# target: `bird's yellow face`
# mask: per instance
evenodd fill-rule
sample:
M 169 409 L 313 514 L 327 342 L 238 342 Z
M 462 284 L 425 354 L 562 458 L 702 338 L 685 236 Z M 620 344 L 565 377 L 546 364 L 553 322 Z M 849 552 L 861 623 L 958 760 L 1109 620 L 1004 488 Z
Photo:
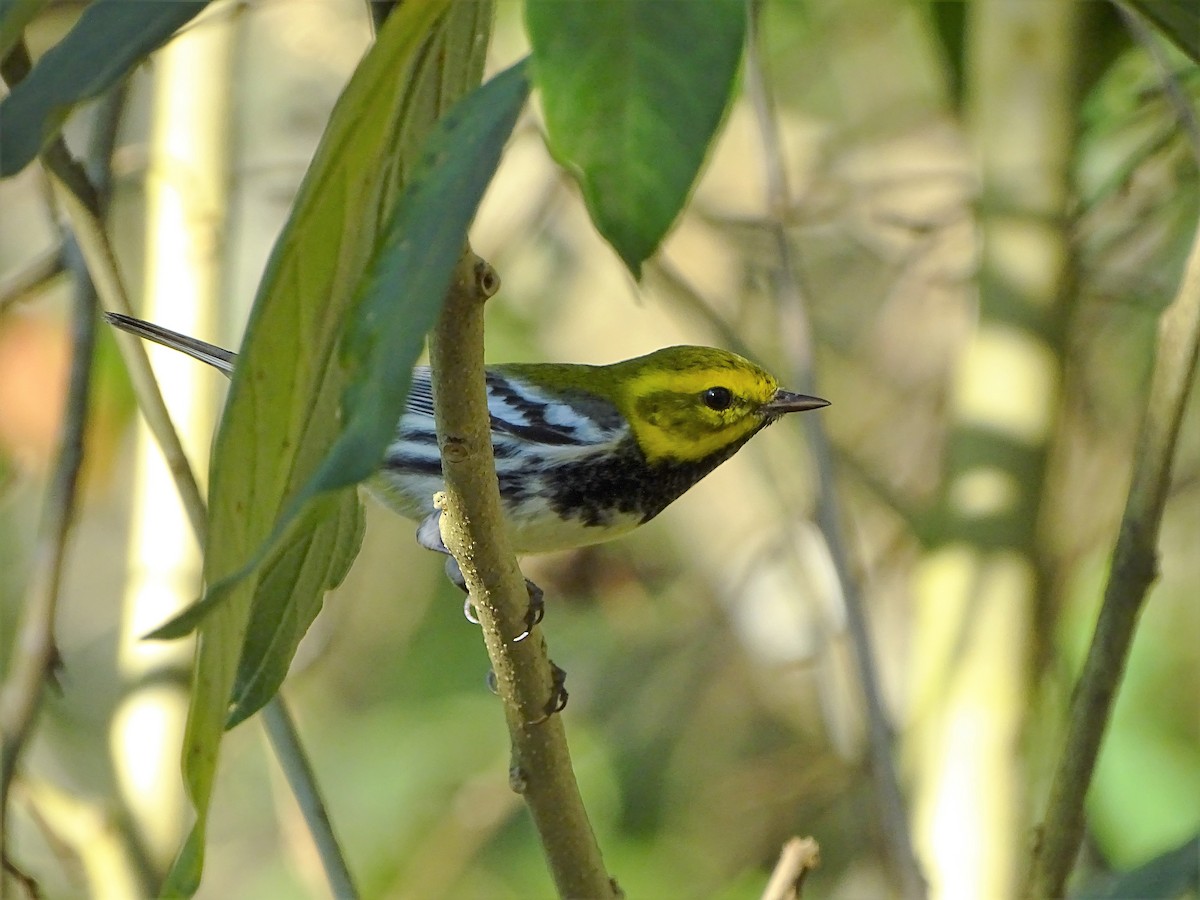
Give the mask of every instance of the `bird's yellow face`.
M 553 394 L 595 397 L 616 408 L 649 463 L 692 463 L 735 450 L 756 432 L 783 414 L 828 406 L 823 399 L 781 391 L 775 378 L 758 366 L 731 352 L 707 347 L 681 346 L 662 349 L 644 356 L 604 366 L 560 364 L 508 364 L 495 370 Z
M 700 460 L 745 441 L 780 413 L 770 406 L 780 393 L 777 381 L 771 375 L 738 355 L 712 348 L 672 347 L 610 367 L 625 369 L 615 383 L 622 385 L 617 402 L 629 422 L 637 442 L 649 462 L 690 462 Z

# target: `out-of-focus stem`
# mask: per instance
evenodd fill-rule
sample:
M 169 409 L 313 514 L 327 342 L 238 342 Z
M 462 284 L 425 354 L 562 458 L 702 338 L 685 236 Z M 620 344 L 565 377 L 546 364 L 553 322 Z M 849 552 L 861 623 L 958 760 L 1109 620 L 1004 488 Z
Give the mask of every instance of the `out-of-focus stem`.
M 18 761 L 34 726 L 44 692 L 58 661 L 55 634 L 59 594 L 69 535 L 73 523 L 79 474 L 83 459 L 96 325 L 96 294 L 75 242 L 66 228 L 62 228 L 63 264 L 78 273 L 73 314 L 72 355 L 58 456 L 47 491 L 38 540 L 35 546 L 26 603 L 12 650 L 12 660 L 0 689 L 0 859 L 6 868 L 16 865 L 8 857 L 8 819 L 10 792 Z M 98 215 L 101 204 L 81 166 L 70 156 L 61 138 L 55 138 L 42 155 L 42 162 L 53 178 L 84 186 L 91 209 Z M 10 87 L 27 76 L 31 64 L 23 41 L 18 41 L 0 64 L 0 73 Z M 95 147 L 106 168 L 112 145 L 105 143 Z M 0 872 L 0 896 L 5 892 L 5 873 Z
M 300 807 L 315 845 L 331 891 L 338 900 L 348 900 L 359 896 L 339 844 L 336 839 L 323 797 L 317 789 L 317 780 L 301 741 L 293 718 L 280 696 L 276 697 L 262 709 L 264 727 L 285 776 Z
M 96 323 L 94 291 L 86 280 L 77 287 L 73 323 L 73 353 L 58 457 L 48 490 L 38 541 L 34 548 L 32 572 L 21 624 L 17 632 L 10 668 L 0 689 L 0 856 L 7 853 L 7 815 L 10 789 L 20 754 L 34 724 L 42 697 L 58 658 L 54 635 L 60 587 L 69 536 L 74 517 L 77 483 L 83 455 Z
M 818 476 L 816 520 L 824 538 L 840 584 L 867 717 L 869 758 L 875 781 L 882 830 L 899 889 L 904 898 L 920 898 L 925 896 L 925 883 L 912 846 L 904 798 L 894 764 L 892 732 L 881 691 L 865 604 L 842 533 L 842 516 L 836 490 L 831 448 L 819 415 L 804 418 Z M 789 382 L 810 393 L 814 381 L 812 337 L 799 268 L 784 224 L 791 204 L 778 127 L 758 43 L 761 3 L 750 2 L 747 42 L 746 84 L 762 135 L 770 228 L 779 256 L 780 277 L 778 309 L 791 373 Z
M 1052 781 L 1046 815 L 1036 843 L 1026 896 L 1039 899 L 1062 896 L 1081 844 L 1084 824 L 1084 802 L 1147 591 L 1157 575 L 1157 541 L 1170 484 L 1176 444 L 1200 353 L 1200 222 L 1176 299 L 1163 313 L 1159 323 L 1156 359 L 1134 462 L 1132 479 L 1101 609 L 1084 668 L 1074 692 L 1063 749 Z

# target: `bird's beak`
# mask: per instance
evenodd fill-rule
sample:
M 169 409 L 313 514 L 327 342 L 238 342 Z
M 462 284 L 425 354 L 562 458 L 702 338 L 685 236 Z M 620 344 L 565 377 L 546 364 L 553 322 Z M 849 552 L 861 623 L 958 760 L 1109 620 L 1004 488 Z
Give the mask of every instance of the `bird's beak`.
M 829 401 L 813 396 L 789 392 L 779 388 L 771 400 L 760 408 L 760 412 L 769 417 L 776 417 L 788 413 L 818 409 L 830 405 Z

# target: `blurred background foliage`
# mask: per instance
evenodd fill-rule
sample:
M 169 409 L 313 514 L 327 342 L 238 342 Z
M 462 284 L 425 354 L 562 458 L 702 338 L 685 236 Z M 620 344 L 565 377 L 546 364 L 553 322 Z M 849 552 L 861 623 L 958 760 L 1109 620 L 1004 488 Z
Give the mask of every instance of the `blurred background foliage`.
M 602 547 L 527 560 L 524 570 L 550 597 L 546 631 L 554 659 L 569 672 L 567 723 L 584 796 L 609 867 L 630 897 L 757 897 L 784 839 L 806 833 L 819 839 L 823 864 L 806 884 L 815 897 L 885 897 L 891 890 L 864 749 L 864 720 L 836 581 L 810 513 L 813 472 L 800 428 L 786 421 L 757 440 L 634 537 Z M 965 120 L 969 17 L 966 4 L 863 0 L 833 4 L 766 0 L 763 27 L 789 182 L 788 235 L 799 258 L 816 348 L 817 392 L 834 402 L 824 416 L 836 450 L 840 489 L 907 784 L 920 777 L 922 744 L 905 740 L 919 700 L 914 694 L 914 574 L 923 553 L 945 537 L 938 517 L 954 366 L 977 317 L 980 182 Z M 412 526 L 369 503 L 365 546 L 345 584 L 329 596 L 285 686 L 364 897 L 543 897 L 551 890 L 531 824 L 507 783 L 507 748 L 500 708 L 484 685 L 488 659 L 437 559 L 415 547 Z M 1040 648 L 1026 691 L 1020 757 L 1027 806 L 1016 842 L 1023 866 L 1070 687 L 1090 637 L 1125 492 L 1159 312 L 1174 293 L 1200 208 L 1197 153 L 1164 93 L 1161 70 L 1106 3 L 1083 11 L 1072 132 L 1069 241 L 1076 274 L 1059 345 L 1063 395 L 1046 486 L 1050 607 L 1025 639 Z M 746 99 L 733 105 L 691 204 L 638 286 L 591 228 L 577 193 L 547 156 L 533 111 L 520 124 L 473 231 L 473 245 L 504 280 L 489 312 L 489 359 L 606 362 L 677 342 L 727 344 L 731 336 L 766 367 L 785 370 L 774 303 L 780 261 L 765 223 L 762 142 Z M 136 412 L 109 334 L 100 335 L 84 492 L 57 629 L 64 669 L 25 757 L 11 852 L 53 898 L 95 890 L 89 855 L 113 852 L 148 867 L 109 755 L 112 714 L 132 686 L 116 665 Z M 1200 419 L 1193 391 L 1162 535 L 1161 573 L 1144 615 L 1092 791 L 1083 883 L 1168 855 L 1200 830 Z M 257 278 L 333 102 L 369 39 L 368 13 L 358 0 L 260 0 L 218 8 L 236 27 L 227 224 L 219 242 L 228 290 L 209 338 L 234 344 Z M 67 279 L 56 277 L 0 302 L 0 653 L 10 654 L 47 472 L 55 451 L 70 344 Z M 254 721 L 230 733 L 221 760 L 202 897 L 320 897 L 326 890 L 300 817 Z M 115 153 L 110 230 L 135 295 L 144 251 L 143 206 L 154 60 L 131 78 Z M 37 167 L 0 184 L 0 280 L 12 285 L 59 240 Z M 525 53 L 520 4 L 500 3 L 490 72 Z M 35 55 L 68 28 L 79 6 L 53 3 L 29 31 Z M 1160 40 L 1178 87 L 1194 107 L 1200 95 L 1198 67 Z M 79 147 L 94 123 L 94 109 L 71 120 L 67 141 Z

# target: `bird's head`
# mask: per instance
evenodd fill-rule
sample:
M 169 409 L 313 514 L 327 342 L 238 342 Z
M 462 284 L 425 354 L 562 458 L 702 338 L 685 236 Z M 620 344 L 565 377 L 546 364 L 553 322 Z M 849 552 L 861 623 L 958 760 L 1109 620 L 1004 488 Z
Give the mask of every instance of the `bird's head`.
M 774 377 L 750 361 L 725 350 L 691 346 L 676 346 L 603 367 L 606 392 L 629 423 L 634 437 L 649 462 L 694 462 L 739 446 L 759 430 L 787 413 L 816 409 L 829 405 L 824 399 L 783 391 Z

